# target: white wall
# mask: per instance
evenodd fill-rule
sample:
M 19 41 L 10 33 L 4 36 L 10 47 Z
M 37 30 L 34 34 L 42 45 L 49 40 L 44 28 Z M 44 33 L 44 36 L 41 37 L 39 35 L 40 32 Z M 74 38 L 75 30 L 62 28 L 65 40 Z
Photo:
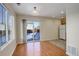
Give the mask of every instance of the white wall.
M 67 40 L 66 44 L 68 44 L 66 46 L 67 50 L 66 48 L 66 53 L 69 55 L 73 55 L 71 52 L 70 54 L 69 47 L 73 47 L 77 49 L 77 54 L 75 55 L 79 55 L 79 4 L 67 4 L 66 7 L 66 33 L 67 31 L 66 37 L 67 35 Z
M 5 5 L 10 13 L 13 15 L 14 19 L 13 23 L 14 21 L 13 26 L 12 30 L 13 28 L 12 32 L 13 34 L 9 42 L 2 46 L 0 50 L 0 55 L 3 56 L 7 56 L 12 55 L 16 46 L 16 39 L 15 26 L 15 16 L 16 16 L 13 10 L 14 9 L 12 9 L 10 4 L 5 4 Z
M 39 21 L 40 23 L 40 27 L 41 35 L 40 38 L 41 36 L 41 41 L 50 40 L 58 39 L 58 25 L 60 24 L 59 20 L 55 19 L 43 18 L 34 18 L 32 17 L 32 19 L 31 18 L 31 17 L 27 17 L 25 16 L 26 17 L 22 16 L 17 16 L 17 32 L 16 30 L 17 34 L 17 43 L 23 43 L 23 26 L 22 19 L 31 20 L 32 20 L 37 19 L 37 20 L 34 21 Z
M 16 39 L 17 44 L 22 43 L 23 43 L 23 26 L 22 19 L 18 18 L 16 18 L 16 37 L 17 41 Z
M 49 40 L 53 40 L 58 39 L 58 32 L 59 20 L 55 19 L 46 19 L 42 21 L 42 19 L 40 23 L 41 23 L 40 26 L 41 37 L 41 41 Z

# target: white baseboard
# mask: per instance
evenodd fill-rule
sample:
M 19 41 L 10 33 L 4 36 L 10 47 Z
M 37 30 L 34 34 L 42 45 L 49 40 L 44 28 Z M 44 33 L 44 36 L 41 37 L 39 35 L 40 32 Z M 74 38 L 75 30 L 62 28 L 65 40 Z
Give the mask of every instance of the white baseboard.
M 46 40 L 42 39 L 39 41 L 47 41 L 56 40 L 58 39 L 52 39 L 48 40 L 50 39 L 44 39 Z

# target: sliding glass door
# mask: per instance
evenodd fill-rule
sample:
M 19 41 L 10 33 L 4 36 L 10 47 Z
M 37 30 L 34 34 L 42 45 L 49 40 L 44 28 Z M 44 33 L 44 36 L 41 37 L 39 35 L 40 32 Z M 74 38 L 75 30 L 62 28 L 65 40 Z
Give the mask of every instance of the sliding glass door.
M 40 23 L 35 21 L 27 21 L 27 35 L 26 36 L 27 42 L 40 41 Z
M 24 43 L 25 41 L 28 42 L 33 42 L 40 41 L 40 22 L 34 21 L 25 21 L 22 23 L 25 23 L 23 27 L 24 31 L 23 29 L 24 33 Z

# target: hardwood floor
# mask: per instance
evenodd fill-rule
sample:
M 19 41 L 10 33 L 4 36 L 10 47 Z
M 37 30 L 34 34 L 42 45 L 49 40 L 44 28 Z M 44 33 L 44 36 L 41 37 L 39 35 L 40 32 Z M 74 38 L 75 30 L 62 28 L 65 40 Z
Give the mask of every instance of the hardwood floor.
M 65 50 L 62 49 L 52 44 L 47 41 L 42 41 L 44 42 L 36 42 L 32 43 L 22 44 L 17 45 L 17 46 L 13 54 L 13 56 L 65 56 Z

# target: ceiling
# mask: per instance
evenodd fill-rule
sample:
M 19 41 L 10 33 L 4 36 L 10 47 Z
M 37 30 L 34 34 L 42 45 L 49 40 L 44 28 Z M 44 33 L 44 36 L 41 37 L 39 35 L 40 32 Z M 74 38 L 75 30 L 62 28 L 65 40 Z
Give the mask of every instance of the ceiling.
M 25 15 L 36 16 L 49 17 L 56 18 L 60 18 L 64 16 L 65 16 L 65 5 L 62 3 L 21 3 L 19 6 L 15 3 L 13 3 L 12 6 L 17 15 Z M 36 9 L 37 13 L 35 14 L 33 13 L 34 9 L 34 7 L 38 7 Z

